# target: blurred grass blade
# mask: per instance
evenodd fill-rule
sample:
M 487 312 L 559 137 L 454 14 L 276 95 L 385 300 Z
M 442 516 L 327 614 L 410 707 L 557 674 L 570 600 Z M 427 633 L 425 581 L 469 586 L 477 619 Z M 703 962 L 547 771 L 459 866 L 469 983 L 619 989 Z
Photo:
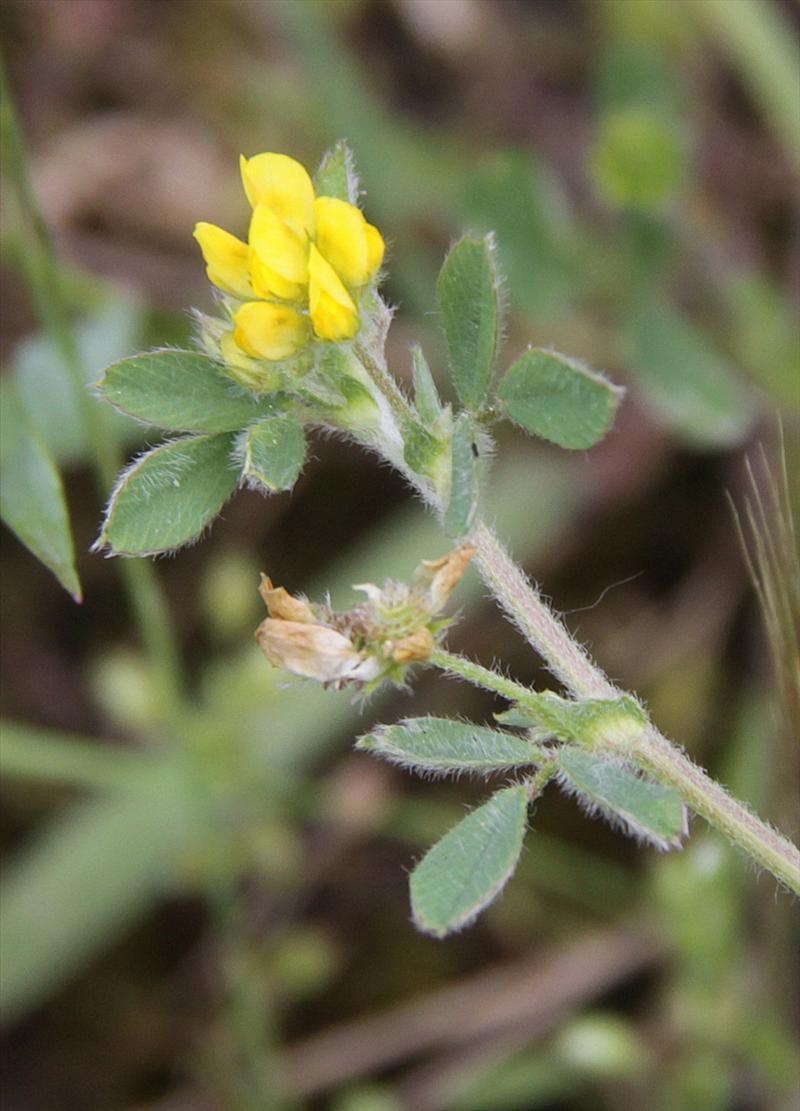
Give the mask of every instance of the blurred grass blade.
M 3 775 L 96 790 L 131 790 L 138 788 L 140 776 L 154 772 L 154 758 L 146 754 L 125 749 L 103 742 L 80 737 L 67 737 L 61 734 L 13 722 L 3 722 L 0 726 L 0 771 Z
M 508 294 L 520 307 L 540 318 L 562 317 L 567 312 L 576 287 L 574 271 L 576 234 L 565 196 L 545 164 L 529 151 L 510 149 L 484 158 L 465 178 L 463 204 L 465 216 L 471 227 L 495 232 L 502 273 L 508 278 Z
M 20 396 L 36 429 L 60 466 L 84 463 L 92 458 L 92 449 L 83 417 L 81 399 L 77 396 L 73 380 L 64 372 L 63 355 L 58 346 L 44 333 L 37 333 L 23 339 L 15 348 L 12 359 L 12 371 Z M 81 374 L 86 387 L 97 378 L 104 367 L 128 354 L 137 344 L 143 328 L 144 310 L 136 302 L 115 296 L 75 325 L 75 339 L 79 353 Z M 94 397 L 85 402 L 96 408 L 96 415 L 114 442 L 135 444 L 141 441 L 144 432 L 140 426 Z
M 462 771 L 484 773 L 531 765 L 537 760 L 537 752 L 527 741 L 516 735 L 448 718 L 420 717 L 389 726 L 379 726 L 371 733 L 360 738 L 357 747 L 407 768 L 420 772 L 445 773 Z
M 215 518 L 236 487 L 241 474 L 231 458 L 235 438 L 228 433 L 208 436 L 186 437 L 168 442 L 139 457 L 122 474 L 113 492 L 96 548 L 107 547 L 113 555 L 150 555 L 173 550 L 195 539 Z
M 60 476 L 46 448 L 34 430 L 12 384 L 4 382 L 0 395 L 0 511 L 4 520 L 26 546 L 56 577 L 78 603 L 82 600 L 81 587 L 75 566 L 74 549 L 67 507 Z
M 179 856 L 187 844 L 192 823 L 182 783 L 175 776 L 148 777 L 145 790 L 77 805 L 48 825 L 9 865 L 0 892 L 3 926 L 0 936 L 0 1012 L 6 1020 L 19 1017 L 79 971 L 96 953 L 147 910 L 174 874 Z
M 647 840 L 663 850 L 679 847 L 688 831 L 687 814 L 679 794 L 673 789 L 642 778 L 605 758 L 570 745 L 557 750 L 556 759 L 562 785 L 566 782 L 590 808 L 597 808 L 614 823 L 618 822 L 631 835 Z
M 528 790 L 523 786 L 512 786 L 499 791 L 465 817 L 428 851 L 412 872 L 410 883 L 413 918 L 420 929 L 437 937 L 443 937 L 466 926 L 495 899 L 515 870 L 523 842 L 528 802 Z
M 800 51 L 795 28 L 780 5 L 762 0 L 694 0 L 694 10 L 709 31 L 714 44 L 726 50 L 779 138 L 796 164 L 800 162 Z
M 751 425 L 753 417 L 751 402 L 741 383 L 732 370 L 701 333 L 672 309 L 662 304 L 642 310 L 631 322 L 629 328 L 630 357 L 628 363 L 630 373 L 656 415 L 691 445 L 710 448 L 727 447 L 741 442 Z

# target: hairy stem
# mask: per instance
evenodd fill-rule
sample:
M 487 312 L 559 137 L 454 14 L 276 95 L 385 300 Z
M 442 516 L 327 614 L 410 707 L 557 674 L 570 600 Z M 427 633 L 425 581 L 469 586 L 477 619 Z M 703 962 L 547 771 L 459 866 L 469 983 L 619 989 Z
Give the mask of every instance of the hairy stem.
M 476 548 L 476 562 L 481 575 L 501 606 L 542 658 L 551 672 L 577 697 L 607 699 L 616 697 L 620 694 L 571 635 L 558 617 L 551 611 L 534 586 L 485 522 L 479 522 L 470 537 Z
M 677 790 L 686 804 L 796 894 L 800 894 L 800 852 L 792 843 L 746 808 L 670 742 L 651 724 L 633 732 L 627 728 L 624 735 L 593 736 L 593 750 L 607 751 L 631 761 L 658 781 Z M 458 655 L 438 648 L 431 653 L 430 662 L 445 671 L 521 705 L 535 706 L 535 692 L 503 675 Z
M 54 347 L 59 353 L 76 397 L 87 443 L 90 447 L 98 490 L 103 502 L 114 483 L 119 464 L 117 452 L 101 410 L 87 390 L 81 355 L 73 331 L 54 249 L 30 180 L 27 152 L 7 83 L 4 64 L 0 58 L 0 98 L 2 102 L 2 144 L 3 164 L 11 185 L 12 198 L 19 211 L 19 225 L 25 231 L 20 263 L 40 320 Z M 150 658 L 162 705 L 167 716 L 173 716 L 180 701 L 180 671 L 179 658 L 164 596 L 152 567 L 147 561 L 119 561 L 120 573 L 147 653 Z

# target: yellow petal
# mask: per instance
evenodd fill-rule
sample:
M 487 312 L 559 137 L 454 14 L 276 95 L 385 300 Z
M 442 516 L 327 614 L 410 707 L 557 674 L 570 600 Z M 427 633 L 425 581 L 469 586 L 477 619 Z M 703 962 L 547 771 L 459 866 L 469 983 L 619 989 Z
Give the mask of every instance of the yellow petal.
M 305 168 L 297 161 L 283 154 L 263 153 L 248 159 L 241 155 L 240 162 L 243 183 L 248 199 L 253 207 L 262 202 L 274 210 L 278 216 L 299 230 L 312 234 L 314 229 L 314 191 L 312 182 Z
M 255 358 L 274 360 L 289 358 L 304 346 L 308 338 L 308 323 L 306 318 L 289 306 L 263 302 L 251 302 L 241 306 L 234 315 L 235 340 L 245 353 Z
M 357 207 L 336 198 L 320 197 L 315 202 L 316 229 L 315 238 L 316 245 L 322 255 L 334 269 L 346 285 L 357 289 L 367 281 L 369 270 L 369 255 L 366 222 L 362 213 Z
M 427 660 L 430 656 L 435 646 L 434 637 L 427 628 L 423 628 L 397 641 L 392 652 L 392 659 L 396 662 L 402 664 Z
M 290 282 L 303 285 L 308 281 L 308 239 L 305 233 L 298 234 L 272 209 L 261 202 L 256 206 L 251 220 L 249 232 L 249 243 L 259 260 L 273 272 Z
M 379 269 L 382 264 L 385 252 L 385 244 L 380 232 L 375 226 L 367 223 L 366 228 L 368 255 L 368 280 L 372 278 Z
M 247 244 L 218 226 L 203 222 L 196 224 L 193 234 L 201 248 L 207 267 L 207 273 L 210 280 L 221 289 L 238 297 L 252 297 L 253 293 L 249 271 L 250 250 Z
M 269 266 L 262 257 L 251 252 L 250 271 L 253 289 L 257 296 L 269 299 L 273 298 L 300 303 L 304 302 L 307 298 L 307 285 L 287 280 Z
M 333 268 L 312 244 L 309 256 L 309 310 L 315 334 L 321 339 L 337 342 L 350 338 L 356 334 L 359 326 L 359 318 L 356 306 Z

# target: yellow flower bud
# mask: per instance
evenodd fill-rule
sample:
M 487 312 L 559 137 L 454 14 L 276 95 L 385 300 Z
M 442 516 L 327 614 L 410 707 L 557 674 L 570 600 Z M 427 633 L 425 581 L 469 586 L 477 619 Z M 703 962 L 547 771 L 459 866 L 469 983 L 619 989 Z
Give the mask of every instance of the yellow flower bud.
M 356 306 L 333 267 L 324 258 L 312 243 L 309 255 L 309 310 L 315 334 L 321 339 L 336 342 L 351 338 L 356 334 L 359 324 L 359 316 Z
M 291 357 L 307 343 L 309 330 L 307 319 L 290 306 L 266 302 L 251 302 L 242 305 L 234 315 L 234 333 L 236 342 L 245 353 L 259 359 L 280 360 Z
M 367 281 L 369 270 L 369 254 L 365 218 L 358 208 L 344 201 L 330 197 L 319 197 L 315 202 L 316 227 L 315 242 L 321 254 L 332 267 L 345 284 L 351 288 L 359 288 Z
M 314 234 L 314 191 L 312 182 L 306 170 L 299 162 L 283 154 L 263 153 L 247 159 L 242 155 L 240 162 L 243 185 L 249 201 L 254 208 L 261 203 L 269 207 L 283 220 L 297 231 Z
M 380 268 L 383 262 L 385 251 L 385 244 L 380 232 L 376 227 L 366 222 L 365 229 L 366 227 L 368 258 L 367 266 L 368 272 L 368 280 L 372 278 Z
M 243 386 L 255 392 L 270 392 L 280 389 L 281 379 L 276 369 L 265 365 L 263 361 L 258 361 L 245 354 L 236 341 L 234 331 L 230 330 L 222 334 L 219 340 L 220 353 L 232 377 Z
M 249 267 L 250 249 L 248 245 L 218 226 L 208 223 L 200 222 L 195 225 L 194 236 L 201 248 L 207 267 L 207 273 L 211 282 L 226 292 L 241 298 L 249 298 L 253 296 L 253 289 L 250 278 Z

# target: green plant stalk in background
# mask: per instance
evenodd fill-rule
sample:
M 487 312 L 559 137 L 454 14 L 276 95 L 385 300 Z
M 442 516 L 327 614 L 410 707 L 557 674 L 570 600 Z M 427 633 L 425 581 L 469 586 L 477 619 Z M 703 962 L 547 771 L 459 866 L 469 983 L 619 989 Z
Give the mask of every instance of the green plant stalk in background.
M 92 463 L 100 496 L 104 501 L 114 483 L 120 460 L 118 451 L 106 429 L 99 404 L 88 392 L 82 372 L 82 360 L 76 343 L 53 245 L 30 179 L 27 153 L 8 85 L 4 61 L 0 56 L 0 133 L 2 137 L 2 165 L 11 187 L 11 198 L 18 208 L 18 222 L 23 240 L 19 256 L 28 287 L 40 320 L 61 358 L 72 387 L 93 456 Z M 181 664 L 165 597 L 152 567 L 145 562 L 123 560 L 120 565 L 120 574 L 144 645 L 151 662 L 164 720 L 174 720 L 181 702 Z

